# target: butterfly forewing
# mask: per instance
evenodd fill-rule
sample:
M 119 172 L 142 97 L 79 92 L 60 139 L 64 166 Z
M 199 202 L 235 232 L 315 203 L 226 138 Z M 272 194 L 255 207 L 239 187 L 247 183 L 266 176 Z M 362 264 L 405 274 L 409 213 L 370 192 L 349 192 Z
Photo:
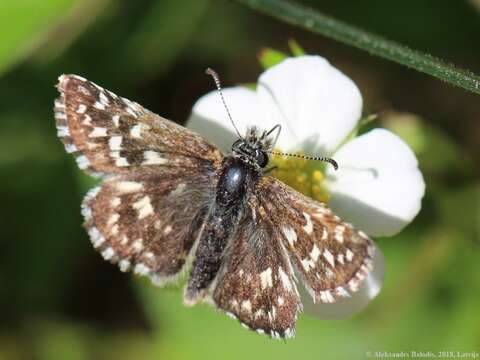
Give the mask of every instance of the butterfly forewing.
M 290 262 L 281 241 L 281 236 L 254 195 L 249 202 L 246 214 L 235 233 L 231 243 L 231 247 L 227 249 L 225 262 L 213 294 L 213 299 L 216 305 L 241 322 L 250 329 L 277 338 L 286 338 L 294 336 L 297 315 L 301 308 L 301 304 Z
M 65 145 L 67 151 L 75 154 L 79 167 L 94 175 L 115 174 L 127 174 L 134 168 L 138 171 L 147 172 L 154 166 L 194 167 L 202 162 L 213 163 L 221 161 L 221 154 L 217 148 L 195 133 L 147 110 L 138 104 L 115 94 L 77 75 L 62 75 L 57 86 L 60 92 L 60 97 L 55 103 L 55 114 L 58 133 Z
M 264 176 L 257 185 L 260 189 L 260 199 L 272 219 L 278 226 L 282 241 L 296 270 L 315 301 L 333 302 L 340 296 L 346 297 L 352 292 L 356 291 L 372 267 L 372 259 L 375 249 L 372 241 L 363 232 L 355 230 L 351 224 L 344 222 L 323 204 L 306 197 L 272 177 Z

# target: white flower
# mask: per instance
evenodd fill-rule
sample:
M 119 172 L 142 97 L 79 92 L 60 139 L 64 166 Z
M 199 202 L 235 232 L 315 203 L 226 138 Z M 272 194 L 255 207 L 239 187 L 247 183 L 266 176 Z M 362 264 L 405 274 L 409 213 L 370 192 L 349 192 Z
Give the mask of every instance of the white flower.
M 347 137 L 356 129 L 362 113 L 362 96 L 356 85 L 345 75 L 320 56 L 302 56 L 287 59 L 264 72 L 259 78 L 256 91 L 241 87 L 224 88 L 224 94 L 231 113 L 240 132 L 244 132 L 248 126 L 255 125 L 264 129 L 269 129 L 280 123 L 283 129 L 276 145 L 281 151 L 300 152 L 316 156 L 327 155 L 333 157 L 339 164 L 338 172 L 328 165 L 324 185 L 330 196 L 329 207 L 345 220 L 372 236 L 393 235 L 410 223 L 420 210 L 425 185 L 415 156 L 407 144 L 394 134 L 384 129 L 375 129 L 346 142 Z M 216 91 L 212 91 L 198 100 L 193 109 L 188 125 L 228 152 L 236 136 Z M 376 278 L 382 278 L 377 272 Z

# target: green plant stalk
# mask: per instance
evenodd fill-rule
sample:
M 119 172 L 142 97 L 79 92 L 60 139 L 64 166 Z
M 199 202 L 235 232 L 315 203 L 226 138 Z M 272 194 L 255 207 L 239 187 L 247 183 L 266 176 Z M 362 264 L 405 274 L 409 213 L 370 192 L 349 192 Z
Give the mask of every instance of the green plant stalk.
M 236 0 L 247 5 L 253 9 L 264 13 L 283 21 L 326 36 L 361 49 L 373 54 L 401 64 L 416 70 L 430 75 L 451 84 L 458 86 L 480 95 L 480 77 L 466 70 L 460 69 L 428 54 L 417 51 L 395 42 L 386 39 L 382 37 L 360 29 L 321 13 L 316 10 L 308 8 L 288 0 Z

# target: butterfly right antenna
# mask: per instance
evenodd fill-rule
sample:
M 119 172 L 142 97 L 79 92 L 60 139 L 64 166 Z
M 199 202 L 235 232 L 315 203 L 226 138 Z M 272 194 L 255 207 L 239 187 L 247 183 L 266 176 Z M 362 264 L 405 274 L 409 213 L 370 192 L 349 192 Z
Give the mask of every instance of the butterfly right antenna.
M 286 156 L 304 159 L 309 160 L 327 162 L 331 164 L 334 168 L 336 170 L 338 170 L 338 164 L 334 159 L 327 157 L 315 157 L 298 154 L 293 154 L 274 151 L 268 151 L 269 154 L 281 156 Z
M 228 108 L 225 101 L 222 91 L 222 89 L 219 77 L 217 73 L 212 69 L 211 68 L 207 68 L 205 72 L 213 78 L 218 91 L 229 118 L 239 138 L 243 139 L 235 124 Z

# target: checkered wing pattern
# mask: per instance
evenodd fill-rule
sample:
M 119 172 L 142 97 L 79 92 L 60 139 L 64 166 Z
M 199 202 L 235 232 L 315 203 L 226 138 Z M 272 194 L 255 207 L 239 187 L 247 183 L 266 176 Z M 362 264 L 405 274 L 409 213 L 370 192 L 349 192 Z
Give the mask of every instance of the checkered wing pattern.
M 282 241 L 282 236 L 272 218 L 265 211 L 257 196 L 252 196 L 245 215 L 237 230 L 230 247 L 226 252 L 226 259 L 222 270 L 213 293 L 213 299 L 216 305 L 232 317 L 236 318 L 245 326 L 250 329 L 274 338 L 287 338 L 295 336 L 295 324 L 298 313 L 301 309 L 301 304 L 295 281 L 293 271 Z
M 215 184 L 205 177 L 199 178 L 190 172 L 168 169 L 167 171 L 150 174 L 123 175 L 105 181 L 102 186 L 92 189 L 85 198 L 82 207 L 82 212 L 85 218 L 85 226 L 90 236 L 93 245 L 105 259 L 117 264 L 122 271 L 132 270 L 137 274 L 149 276 L 156 285 L 161 285 L 176 278 L 186 263 L 192 248 L 201 231 L 209 201 L 213 200 Z
M 201 163 L 211 165 L 221 161 L 222 156 L 218 149 L 203 138 L 187 129 L 149 111 L 138 104 L 115 94 L 77 75 L 62 75 L 57 86 L 61 95 L 55 102 L 55 116 L 58 133 L 68 153 L 73 153 L 80 168 L 93 175 L 102 176 L 110 174 L 126 174 L 132 171 L 153 172 L 157 166 L 184 167 L 195 167 Z
M 372 260 L 375 248 L 371 239 L 364 232 L 355 230 L 352 225 L 343 221 L 337 216 L 325 205 L 303 195 L 279 181 L 266 175 L 258 183 L 260 203 L 265 212 L 270 216 L 281 234 L 280 239 L 287 251 L 292 264 L 314 300 L 329 303 L 333 302 L 339 297 L 348 297 L 351 292 L 357 291 L 361 283 L 372 268 Z

